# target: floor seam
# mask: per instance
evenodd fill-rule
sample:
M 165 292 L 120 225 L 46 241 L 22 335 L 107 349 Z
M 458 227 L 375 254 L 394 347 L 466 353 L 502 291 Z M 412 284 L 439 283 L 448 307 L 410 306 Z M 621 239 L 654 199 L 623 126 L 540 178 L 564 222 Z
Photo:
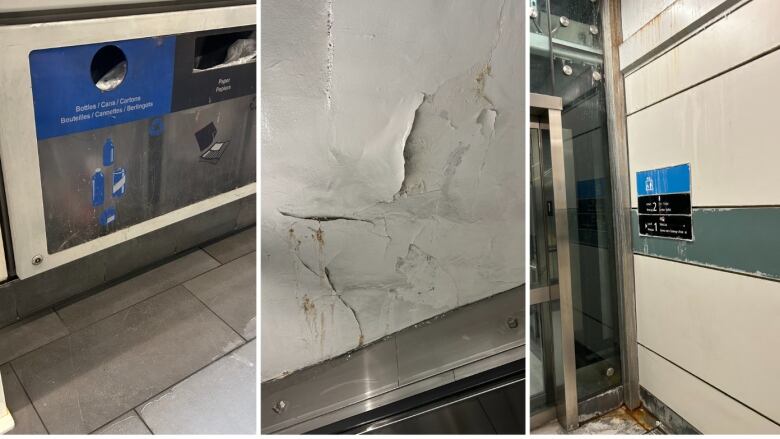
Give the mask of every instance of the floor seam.
M 213 360 L 199 368 L 173 384 L 148 398 L 139 404 L 135 405 L 132 409 L 144 423 L 154 435 L 153 429 L 151 429 L 143 418 L 141 412 L 137 410 L 137 408 L 147 403 L 160 395 L 170 391 L 174 388 L 203 370 L 224 358 L 231 355 L 239 349 L 245 346 L 248 342 L 244 342 L 220 356 L 214 358 Z
M 240 257 L 233 260 L 229 262 L 224 264 L 220 263 L 217 259 L 212 257 L 219 265 L 208 270 L 194 277 L 181 282 L 182 287 L 184 283 L 189 282 L 193 280 L 203 276 L 229 264 L 230 263 L 234 262 L 240 258 Z M 252 253 L 256 253 L 256 249 L 246 254 L 241 256 L 242 257 L 246 256 Z M 255 270 L 257 269 L 255 265 Z
M 65 322 L 59 310 L 79 302 L 78 300 L 60 308 L 52 306 L 47 309 L 55 315 L 57 320 L 64 329 L 64 333 L 29 351 L 20 354 L 6 361 L 13 375 L 16 379 L 47 434 L 52 434 L 44 419 L 39 412 L 34 401 L 16 369 L 14 362 L 26 356 L 42 350 L 54 343 L 80 333 L 103 321 L 122 313 L 129 312 L 132 308 L 180 286 L 206 308 L 206 310 L 224 324 L 237 336 L 239 343 L 231 350 L 215 357 L 208 362 L 161 391 L 137 405 L 131 407 L 130 411 L 136 414 L 151 434 L 155 434 L 143 418 L 136 408 L 140 406 L 161 394 L 172 389 L 206 368 L 229 355 L 248 343 L 255 341 L 256 337 L 245 337 L 224 320 L 220 315 L 188 288 L 184 284 L 246 256 L 257 252 L 256 248 L 224 263 L 219 260 L 203 248 L 199 248 L 208 258 L 214 261 L 216 265 L 206 270 L 192 275 L 170 287 L 162 289 L 145 298 L 120 309 L 77 329 L 71 329 Z M 163 264 L 112 285 L 84 297 L 79 300 L 86 300 L 116 286 L 142 276 L 150 271 L 165 265 Z M 166 264 L 177 261 L 193 253 L 196 249 L 192 252 L 188 252 L 175 259 L 169 260 Z M 116 417 L 93 430 L 93 433 L 105 427 L 117 419 Z M 18 326 L 22 327 L 31 322 L 26 322 Z
M 183 284 L 223 266 L 221 264 L 206 271 L 200 273 L 173 286 L 160 291 L 126 307 L 116 311 L 89 324 L 74 331 L 72 331 L 65 325 L 66 328 L 70 334 L 74 334 L 83 330 L 108 318 L 118 314 L 157 296 L 161 294 L 169 291 L 179 286 L 185 287 Z M 220 262 L 215 259 L 213 260 L 219 264 Z M 62 320 L 62 318 L 58 313 L 58 317 Z
M 147 429 L 152 435 L 155 435 L 154 431 L 151 428 L 146 422 L 141 415 L 136 409 L 135 406 L 132 410 Z
M 140 301 L 130 305 L 102 318 L 74 331 L 68 328 L 59 312 L 62 309 L 80 302 L 80 301 L 73 302 L 59 309 L 53 307 L 52 309 L 63 323 L 69 333 L 77 332 L 107 318 L 117 314 L 140 303 L 178 286 L 183 284 L 212 271 L 224 265 L 204 251 L 204 253 L 218 265 L 207 270 L 199 273 L 182 281 L 178 284 L 158 292 Z M 121 282 L 110 286 L 105 289 L 83 298 L 80 300 L 86 300 L 108 290 L 152 271 L 165 265 L 164 264 L 143 273 L 140 273 L 136 276 L 125 280 Z M 180 258 L 174 259 L 166 263 L 166 264 L 174 262 L 195 252 L 188 253 Z
M 219 319 L 223 323 L 232 331 L 242 339 L 245 344 L 249 340 L 241 334 L 212 309 L 202 300 L 193 292 L 183 284 L 178 286 L 180 286 L 183 288 L 191 295 L 200 303 L 211 313 Z
M 184 286 L 179 284 L 159 292 L 123 309 L 119 310 L 96 321 L 86 326 L 80 328 L 72 332 L 66 325 L 66 329 L 69 333 L 65 335 L 52 340 L 41 346 L 17 357 L 12 360 L 9 360 L 9 363 L 46 347 L 51 344 L 62 339 L 72 336 L 87 329 L 96 324 L 121 313 L 127 311 L 131 308 L 155 297 L 171 290 L 179 286 Z
M 35 349 L 21 355 L 7 362 L 13 369 L 13 361 L 18 359 L 44 348 L 53 343 L 76 334 L 108 318 L 128 310 L 134 306 L 153 298 L 160 294 L 164 293 L 180 286 L 189 294 L 193 296 L 200 303 L 213 315 L 217 317 L 221 321 L 236 335 L 237 335 L 242 342 L 238 347 L 242 346 L 248 342 L 242 335 L 237 333 L 233 328 L 212 310 L 207 306 L 196 296 L 188 289 L 181 284 L 155 294 L 135 304 L 114 313 L 75 331 L 67 334 L 63 336 L 50 341 L 43 345 Z M 20 384 L 27 395 L 37 414 L 43 424 L 48 433 L 48 428 L 45 424 L 42 418 L 35 407 L 22 380 L 18 378 L 18 374 L 14 369 L 14 373 L 16 374 Z M 216 358 L 222 358 L 222 356 Z
M 61 322 L 66 332 L 66 334 L 57 337 L 36 348 L 26 352 L 24 352 L 14 357 L 8 359 L 2 364 L 9 364 L 14 361 L 40 349 L 54 342 L 62 339 L 72 334 L 72 332 L 64 323 L 59 315 L 54 309 L 50 309 L 50 313 L 56 314 L 57 319 Z M 47 314 L 44 314 L 40 317 L 43 317 Z M 25 325 L 23 323 L 20 327 Z
M 221 261 L 217 258 L 218 257 L 207 250 L 207 247 L 201 247 L 200 249 L 206 253 L 212 258 L 218 262 L 222 265 L 225 265 L 236 260 L 249 254 L 257 251 L 256 246 L 253 249 L 245 253 L 243 253 L 231 259 L 224 262 Z M 217 243 L 212 243 L 214 244 L 208 245 L 211 246 Z M 231 235 L 234 236 L 236 235 Z
M 169 386 L 147 398 L 139 404 L 134 405 L 122 413 L 134 411 L 151 432 L 154 434 L 153 430 L 148 425 L 143 418 L 141 414 L 137 409 L 139 406 L 143 405 L 158 396 L 174 388 L 196 374 L 220 360 L 233 353 L 240 348 L 246 345 L 248 343 L 244 342 L 219 356 L 216 357 L 212 360 Z M 88 434 L 92 434 L 116 420 L 121 414 L 116 417 L 111 419 L 111 420 L 89 432 Z
M 43 418 L 38 411 L 33 400 L 28 391 L 24 385 L 13 365 L 10 361 L 7 363 L 9 366 L 16 379 L 23 391 L 38 418 L 47 434 L 51 434 Z

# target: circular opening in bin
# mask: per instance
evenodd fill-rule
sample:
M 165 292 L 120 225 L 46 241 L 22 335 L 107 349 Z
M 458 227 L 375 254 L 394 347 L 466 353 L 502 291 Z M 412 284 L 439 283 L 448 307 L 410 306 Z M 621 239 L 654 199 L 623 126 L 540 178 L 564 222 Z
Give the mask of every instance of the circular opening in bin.
M 116 46 L 112 45 L 101 47 L 93 57 L 90 68 L 92 80 L 96 87 L 102 91 L 109 91 L 115 89 L 124 81 L 127 71 L 127 60 L 123 51 Z

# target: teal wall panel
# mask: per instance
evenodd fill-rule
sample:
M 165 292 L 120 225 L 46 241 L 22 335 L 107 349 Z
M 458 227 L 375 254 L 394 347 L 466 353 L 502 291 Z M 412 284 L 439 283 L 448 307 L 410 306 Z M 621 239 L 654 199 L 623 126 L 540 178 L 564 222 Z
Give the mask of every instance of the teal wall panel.
M 692 242 L 650 237 L 642 237 L 638 235 L 638 218 L 636 210 L 632 210 L 633 248 L 635 253 L 675 260 L 780 280 L 780 207 L 747 207 L 749 208 L 694 209 L 692 223 L 694 238 Z

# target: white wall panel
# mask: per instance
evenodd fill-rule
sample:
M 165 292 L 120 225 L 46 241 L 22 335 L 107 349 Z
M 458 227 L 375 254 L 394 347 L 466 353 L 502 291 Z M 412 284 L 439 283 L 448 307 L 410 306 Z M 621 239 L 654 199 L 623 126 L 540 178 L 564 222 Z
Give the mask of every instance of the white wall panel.
M 622 30 L 624 38 L 634 34 L 641 28 L 668 7 L 676 1 L 674 0 L 622 0 L 621 7 Z
M 780 434 L 780 427 L 759 415 L 690 374 L 644 348 L 640 345 L 638 350 L 639 360 L 640 384 L 701 432 L 707 434 Z
M 653 62 L 625 78 L 626 100 L 627 112 L 631 113 L 682 90 L 762 53 L 780 44 L 780 29 L 775 18 L 780 17 L 780 1 L 772 0 L 753 0 L 663 55 Z
M 780 389 L 780 374 L 776 371 L 780 361 L 780 351 L 776 350 L 780 324 L 777 314 L 780 309 L 780 283 L 691 265 L 635 255 L 635 283 L 637 315 L 637 336 L 640 343 L 672 361 L 698 377 L 774 420 L 780 421 L 780 406 L 777 402 L 776 392 Z M 691 396 L 691 402 L 707 407 L 708 401 Z M 665 403 L 672 404 L 661 395 L 656 395 Z
M 777 146 L 777 123 L 776 103 L 780 101 L 780 91 L 775 74 L 780 68 L 780 51 L 770 54 L 660 103 L 628 117 L 627 122 L 632 199 L 632 206 L 636 207 L 635 172 L 643 170 L 688 162 L 692 163 L 692 199 L 694 206 L 771 205 L 780 204 L 780 174 L 777 170 L 780 159 L 780 150 Z
M 631 34 L 623 33 L 624 42 L 620 45 L 620 69 L 624 68 L 639 58 L 684 30 L 725 2 L 725 0 L 676 0 L 660 13 L 643 23 L 641 28 Z M 624 0 L 621 12 L 624 18 L 632 19 L 638 14 L 634 10 L 633 0 Z M 659 7 L 669 2 L 657 2 Z

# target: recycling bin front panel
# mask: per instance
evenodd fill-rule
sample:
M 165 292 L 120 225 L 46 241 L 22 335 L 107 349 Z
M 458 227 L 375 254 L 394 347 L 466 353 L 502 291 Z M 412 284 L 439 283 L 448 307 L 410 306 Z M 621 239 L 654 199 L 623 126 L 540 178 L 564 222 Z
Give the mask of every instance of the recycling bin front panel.
M 17 274 L 24 278 L 254 193 L 256 177 L 256 37 L 253 5 L 128 17 L 39 24 L 40 32 L 29 40 L 35 26 L 11 26 L 0 29 L 0 49 L 5 48 L 7 63 L 0 68 L 0 93 L 6 102 L 16 102 L 15 110 L 0 108 L 0 146 Z M 117 32 L 123 26 L 133 32 Z

